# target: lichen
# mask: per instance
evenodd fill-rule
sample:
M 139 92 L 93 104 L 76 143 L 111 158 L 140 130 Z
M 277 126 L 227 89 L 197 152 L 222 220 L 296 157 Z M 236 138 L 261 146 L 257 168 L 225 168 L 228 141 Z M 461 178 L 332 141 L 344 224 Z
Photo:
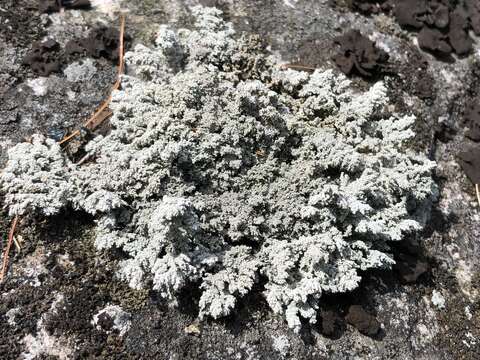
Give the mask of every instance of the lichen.
M 201 291 L 199 315 L 217 318 L 231 313 L 240 299 L 262 282 L 264 296 L 273 311 L 284 316 L 295 332 L 301 328 L 301 317 L 314 324 L 323 293 L 342 293 L 355 289 L 361 281 L 361 271 L 390 267 L 394 263 L 388 243 L 418 232 L 424 224 L 437 193 L 431 174 L 435 164 L 425 156 L 409 149 L 415 118 L 387 112 L 389 101 L 385 85 L 379 81 L 363 94 L 353 91 L 345 77 L 330 70 L 317 70 L 312 74 L 283 70 L 244 38 L 237 39 L 231 25 L 223 21 L 219 10 L 197 7 L 192 11 L 197 20 L 194 31 L 161 26 L 155 47 L 138 46 L 126 56 L 128 75 L 124 76 L 121 90 L 114 93 L 111 107 L 114 113 L 111 134 L 93 139 L 86 149 L 95 161 L 75 167 L 55 143 L 39 136 L 10 150 L 8 164 L 0 179 L 11 214 L 40 213 L 49 217 L 68 206 L 94 214 L 97 220 L 95 244 L 98 249 L 120 248 L 127 258 L 119 263 L 118 276 L 137 289 L 153 286 L 168 302 L 175 303 L 181 290 L 190 285 L 199 286 Z

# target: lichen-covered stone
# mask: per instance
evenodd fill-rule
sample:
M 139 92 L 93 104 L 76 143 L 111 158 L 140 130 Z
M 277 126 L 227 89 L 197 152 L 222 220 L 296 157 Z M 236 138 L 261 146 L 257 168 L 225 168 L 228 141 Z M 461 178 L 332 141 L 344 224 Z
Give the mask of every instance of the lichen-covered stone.
M 111 134 L 93 140 L 87 148 L 96 161 L 75 167 L 54 143 L 37 136 L 32 144 L 19 144 L 10 151 L 8 164 L 1 178 L 10 214 L 24 214 L 30 209 L 49 216 L 69 205 L 97 216 L 96 246 L 100 249 L 120 248 L 128 257 L 120 263 L 118 274 L 134 288 L 151 286 L 170 302 L 175 302 L 181 289 L 190 284 L 201 284 L 200 316 L 220 317 L 230 313 L 239 299 L 248 294 L 261 276 L 265 278 L 264 296 L 273 311 L 284 316 L 295 331 L 301 328 L 300 316 L 314 323 L 322 294 L 345 292 L 356 288 L 361 280 L 361 271 L 373 268 L 388 268 L 393 262 L 387 241 L 398 241 L 422 228 L 437 193 L 431 174 L 435 164 L 409 148 L 414 117 L 387 113 L 388 99 L 385 86 L 379 82 L 364 94 L 352 91 L 346 78 L 331 71 L 316 71 L 310 75 L 279 69 L 272 60 L 235 37 L 231 25 L 222 21 L 219 10 L 196 7 L 193 12 L 197 19 L 196 31 L 174 30 L 161 26 L 155 48 L 137 46 L 134 51 L 126 54 L 128 73 L 123 79 L 122 90 L 113 93 Z

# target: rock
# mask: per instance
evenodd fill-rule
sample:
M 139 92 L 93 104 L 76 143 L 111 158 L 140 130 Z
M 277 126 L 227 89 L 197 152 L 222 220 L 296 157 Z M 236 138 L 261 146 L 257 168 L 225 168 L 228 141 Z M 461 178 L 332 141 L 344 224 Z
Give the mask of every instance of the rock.
M 108 334 L 114 331 L 118 332 L 119 335 L 122 336 L 128 331 L 131 325 L 131 315 L 123 310 L 120 306 L 116 305 L 108 305 L 93 316 L 92 325 L 94 325 L 98 330 L 102 330 Z

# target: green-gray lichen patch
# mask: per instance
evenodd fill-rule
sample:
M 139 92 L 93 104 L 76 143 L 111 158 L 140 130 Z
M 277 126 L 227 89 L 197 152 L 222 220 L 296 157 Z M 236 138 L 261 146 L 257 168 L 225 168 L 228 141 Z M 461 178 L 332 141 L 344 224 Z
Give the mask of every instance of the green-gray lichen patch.
M 37 134 L 30 143 L 19 144 L 9 151 L 9 161 L 0 178 L 11 215 L 35 213 L 49 216 L 68 206 L 96 215 L 96 245 L 98 249 L 121 248 L 128 258 L 120 263 L 118 275 L 136 289 L 152 287 L 173 304 L 186 284 L 200 283 L 201 292 L 199 315 L 217 318 L 229 314 L 241 298 L 250 292 L 261 276 L 265 279 L 264 295 L 273 312 L 284 315 L 290 327 L 299 331 L 302 317 L 313 323 L 323 293 L 343 293 L 356 288 L 361 280 L 361 271 L 389 267 L 393 262 L 387 242 L 398 241 L 422 228 L 438 191 L 431 176 L 435 163 L 409 148 L 414 118 L 385 112 L 389 102 L 383 82 L 376 83 L 365 93 L 354 93 L 346 78 L 331 71 L 316 71 L 312 74 L 279 69 L 272 60 L 248 45 L 245 39 L 236 40 L 231 24 L 223 22 L 219 10 L 197 7 L 193 11 L 198 23 L 193 31 L 160 27 L 155 47 L 138 46 L 126 55 L 128 75 L 123 77 L 122 90 L 113 93 L 112 133 L 95 139 L 86 147 L 96 161 L 77 166 L 70 161 L 55 142 Z

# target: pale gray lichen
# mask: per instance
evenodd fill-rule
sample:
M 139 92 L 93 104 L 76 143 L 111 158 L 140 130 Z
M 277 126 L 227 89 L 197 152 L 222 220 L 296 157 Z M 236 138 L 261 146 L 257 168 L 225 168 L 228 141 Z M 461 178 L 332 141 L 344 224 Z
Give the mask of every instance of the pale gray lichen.
M 72 63 L 65 68 L 63 72 L 69 82 L 76 83 L 84 81 L 90 81 L 94 76 L 98 72 L 93 59 L 87 57 L 87 59 L 77 62 Z
M 389 100 L 383 83 L 377 83 L 364 93 L 353 92 L 346 77 L 329 70 L 309 74 L 280 69 L 245 38 L 235 39 L 231 24 L 222 21 L 219 10 L 196 7 L 193 11 L 197 21 L 195 30 L 175 30 L 162 25 L 155 47 L 138 46 L 126 56 L 128 75 L 123 77 L 122 90 L 114 92 L 111 106 L 114 112 L 111 134 L 91 141 L 87 148 L 96 161 L 75 167 L 54 143 L 39 136 L 30 144 L 19 144 L 9 152 L 9 162 L 2 176 L 2 185 L 11 214 L 23 214 L 29 209 L 49 216 L 69 206 L 95 214 L 97 219 L 97 249 L 121 248 L 128 257 L 119 264 L 119 276 L 135 288 L 151 286 L 170 302 L 175 303 L 181 290 L 194 284 L 201 288 L 200 316 L 220 317 L 230 313 L 238 300 L 248 294 L 256 284 L 261 284 L 266 301 L 275 313 L 282 314 L 297 332 L 301 326 L 301 316 L 314 324 L 321 294 L 345 292 L 355 289 L 361 280 L 361 271 L 389 267 L 393 261 L 387 241 L 398 241 L 422 229 L 437 191 L 431 175 L 435 164 L 409 148 L 414 117 L 388 113 Z
M 445 309 L 445 299 L 442 294 L 442 293 L 436 290 L 433 290 L 431 300 L 432 304 L 441 310 Z
M 278 336 L 272 337 L 273 343 L 273 349 L 277 352 L 279 353 L 282 358 L 286 358 L 289 353 L 291 346 L 289 339 L 285 335 L 282 335 Z

